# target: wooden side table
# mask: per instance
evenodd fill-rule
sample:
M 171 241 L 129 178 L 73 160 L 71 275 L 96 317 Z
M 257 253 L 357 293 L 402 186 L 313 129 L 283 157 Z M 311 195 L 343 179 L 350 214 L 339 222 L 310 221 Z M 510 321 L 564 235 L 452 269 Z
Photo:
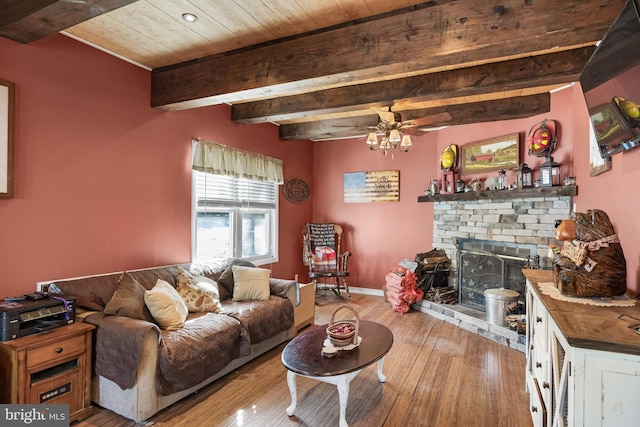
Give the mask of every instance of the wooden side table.
M 313 325 L 315 321 L 315 287 L 313 282 L 303 284 L 299 284 L 300 290 L 300 305 L 294 308 L 294 320 L 296 332 L 309 325 Z
M 43 333 L 31 335 L 0 343 L 0 404 L 69 404 L 70 421 L 81 420 L 93 414 L 90 392 L 91 382 L 91 370 L 92 332 L 95 326 L 85 323 L 78 322 L 59 327 Z

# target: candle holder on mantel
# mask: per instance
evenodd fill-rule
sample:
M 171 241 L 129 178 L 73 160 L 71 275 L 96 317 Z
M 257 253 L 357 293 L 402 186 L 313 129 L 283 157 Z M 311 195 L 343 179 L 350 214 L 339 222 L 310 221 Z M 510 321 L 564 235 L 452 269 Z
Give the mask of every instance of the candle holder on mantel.
M 527 163 L 522 163 L 519 167 L 516 172 L 516 187 L 519 189 L 525 188 L 529 188 L 533 187 L 533 180 L 532 169 L 528 167 Z
M 455 191 L 455 185 L 456 177 L 455 170 L 442 170 L 442 183 L 443 181 L 442 188 L 443 194 L 453 194 Z
M 455 194 L 456 176 L 457 157 L 458 150 L 456 144 L 449 144 L 443 151 L 440 157 L 440 160 L 442 172 L 442 188 L 443 194 Z
M 548 187 L 557 186 L 561 185 L 560 169 L 561 165 L 553 160 L 553 156 L 547 156 L 546 160 L 540 167 L 540 179 L 542 187 Z

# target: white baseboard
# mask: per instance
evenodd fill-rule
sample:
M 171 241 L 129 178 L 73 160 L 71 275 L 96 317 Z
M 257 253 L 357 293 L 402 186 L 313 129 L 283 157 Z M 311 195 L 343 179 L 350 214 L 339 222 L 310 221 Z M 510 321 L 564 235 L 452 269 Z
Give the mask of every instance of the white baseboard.
M 363 288 L 359 287 L 351 287 L 350 285 L 349 290 L 351 293 L 362 294 L 377 296 L 384 296 L 384 293 L 382 289 Z

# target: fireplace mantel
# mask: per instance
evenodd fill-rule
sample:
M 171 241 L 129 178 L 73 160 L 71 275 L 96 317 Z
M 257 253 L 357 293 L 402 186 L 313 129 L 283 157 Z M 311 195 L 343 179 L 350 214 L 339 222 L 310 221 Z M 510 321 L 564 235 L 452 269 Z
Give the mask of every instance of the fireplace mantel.
M 448 194 L 418 196 L 418 202 L 466 201 L 471 200 L 494 200 L 524 198 L 547 197 L 574 196 L 578 194 L 577 186 L 572 185 L 570 186 L 540 187 L 534 188 L 517 189 L 509 190 L 490 190 L 474 192 L 468 192 Z

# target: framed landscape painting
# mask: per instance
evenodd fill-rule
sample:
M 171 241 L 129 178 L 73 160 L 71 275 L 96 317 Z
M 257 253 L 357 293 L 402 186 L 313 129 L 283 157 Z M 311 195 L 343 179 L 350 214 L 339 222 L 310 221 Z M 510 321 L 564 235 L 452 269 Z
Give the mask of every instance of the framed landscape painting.
M 461 152 L 461 175 L 482 173 L 490 171 L 516 169 L 519 164 L 519 159 L 520 145 L 518 132 L 502 136 L 466 144 L 460 146 Z

